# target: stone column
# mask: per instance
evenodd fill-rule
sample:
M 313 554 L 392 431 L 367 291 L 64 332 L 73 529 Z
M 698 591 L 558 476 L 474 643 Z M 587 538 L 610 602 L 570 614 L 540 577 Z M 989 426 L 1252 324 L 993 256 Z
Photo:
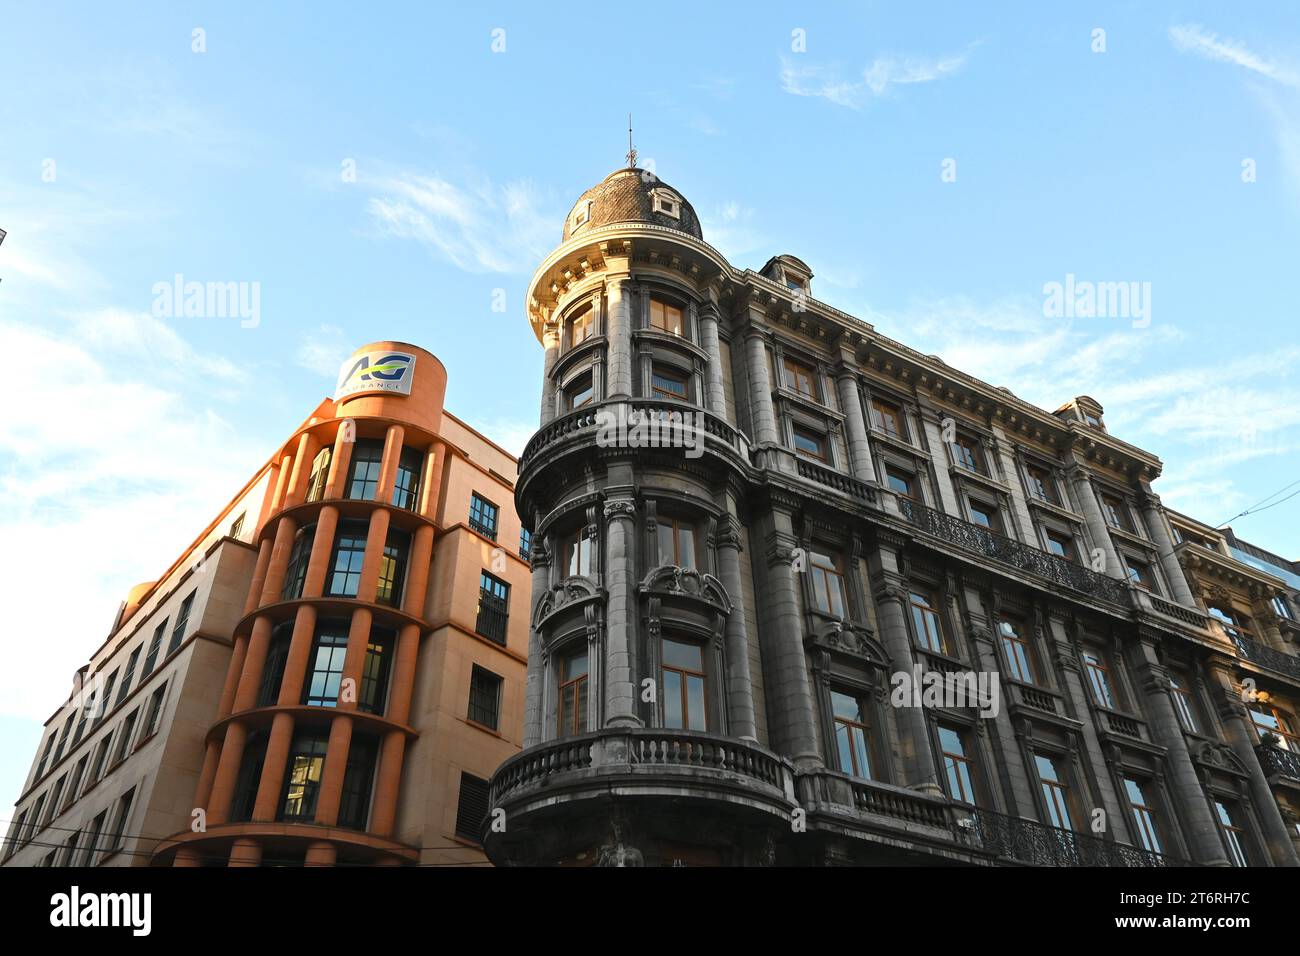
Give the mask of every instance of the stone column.
M 530 629 L 525 690 L 524 734 L 523 746 L 527 748 L 542 742 L 542 710 L 544 694 L 545 666 L 543 651 L 543 636 L 530 620 Z M 535 535 L 532 542 L 531 562 L 532 576 L 530 611 L 535 608 L 549 588 L 551 556 L 540 536 Z
M 1189 844 L 1189 852 L 1193 861 L 1210 866 L 1229 866 L 1223 846 L 1204 791 L 1191 758 L 1172 697 L 1173 690 L 1167 673 L 1159 661 L 1158 650 L 1159 636 L 1143 634 L 1135 649 L 1139 662 L 1136 671 L 1146 703 L 1150 729 L 1154 742 L 1164 747 L 1169 768 L 1169 795 Z
M 403 450 L 405 431 L 403 425 L 393 424 L 386 430 L 381 462 L 381 469 L 376 491 L 375 501 L 388 505 L 392 502 L 397 470 Z
M 356 423 L 350 419 L 343 419 L 339 423 L 331 457 L 324 498 L 341 498 L 345 495 L 352 448 L 356 439 Z
M 701 344 L 707 354 L 705 395 L 706 393 L 706 407 L 715 414 L 725 419 L 726 415 L 724 382 L 718 331 L 719 312 L 716 305 L 707 301 L 699 310 L 699 320 Z
M 627 497 L 609 499 L 604 506 L 606 561 L 603 580 L 607 591 L 606 617 L 605 678 L 604 682 L 605 726 L 640 727 L 643 723 L 636 713 L 637 700 L 633 659 L 637 621 L 634 574 L 636 566 L 635 525 L 636 506 L 633 498 Z
M 1173 541 L 1159 497 L 1143 482 L 1142 492 L 1139 496 L 1140 508 L 1149 533 L 1158 550 L 1160 563 L 1170 587 L 1173 600 L 1186 607 L 1197 608 L 1197 603 L 1175 554 Z
M 334 505 L 325 505 L 320 509 L 308 561 L 301 598 L 316 598 L 321 596 L 324 590 L 330 558 L 333 551 L 339 516 L 338 508 Z M 277 599 L 280 592 L 277 587 Z
M 557 385 L 553 377 L 554 367 L 559 357 L 561 332 L 558 321 L 548 321 L 543 328 L 542 343 L 545 351 L 543 384 L 541 401 L 540 426 L 544 427 L 557 416 L 557 403 L 556 399 Z
M 854 477 L 866 481 L 876 481 L 872 462 L 867 430 L 856 372 L 847 364 L 841 364 L 835 371 L 837 391 L 841 412 L 845 415 L 846 433 L 851 471 Z
M 255 706 L 273 628 L 271 619 L 265 615 L 261 615 L 254 620 L 233 702 L 233 712 L 239 712 Z
M 717 541 L 719 576 L 733 605 L 725 623 L 726 668 L 725 681 L 729 732 L 734 736 L 757 742 L 755 712 L 749 662 L 749 642 L 744 614 L 742 572 L 740 560 L 741 543 L 736 518 L 729 512 L 720 524 Z
M 868 549 L 867 559 L 870 579 L 875 582 L 874 596 L 880 638 L 894 671 L 915 675 L 917 662 L 913 652 L 913 642 L 906 624 L 907 583 L 900 573 L 898 549 L 903 541 L 878 533 L 877 545 Z M 933 754 L 928 720 L 923 708 L 909 705 L 895 708 L 895 714 L 898 725 L 902 777 L 901 784 L 924 793 L 942 795 L 942 790 L 937 781 L 938 767 Z
M 1284 822 L 1255 752 L 1258 736 L 1243 704 L 1241 691 L 1233 673 L 1234 664 L 1231 659 L 1215 655 L 1208 662 L 1212 686 L 1217 685 L 1215 696 L 1228 744 L 1249 774 L 1249 792 L 1256 816 L 1260 824 L 1267 852 L 1275 866 L 1300 866 L 1290 834 Z
M 287 760 L 292 742 L 295 721 L 292 715 L 284 710 L 275 714 L 269 735 L 252 816 L 253 821 L 265 822 L 274 821 L 277 817 L 282 793 Z
M 256 840 L 246 837 L 241 837 L 233 841 L 228 863 L 228 867 L 256 867 L 261 864 L 262 856 L 262 847 Z
M 207 821 L 210 826 L 224 823 L 228 821 L 236 783 L 247 739 L 247 730 L 237 719 L 227 725 L 211 793 L 206 806 L 207 814 Z
M 318 448 L 318 441 L 309 430 L 300 436 L 284 500 L 284 507 L 291 507 L 303 502 L 306 496 L 307 484 L 310 475 L 312 460 Z
M 1067 468 L 1066 474 L 1074 489 L 1083 512 L 1092 547 L 1102 549 L 1105 554 L 1105 563 L 1104 574 L 1120 580 L 1127 580 L 1127 576 L 1120 562 L 1089 476 L 1081 466 L 1076 463 Z M 1085 555 L 1084 564 L 1090 564 L 1091 555 Z
M 750 414 L 753 432 L 753 443 L 757 445 L 780 443 L 773 400 L 766 345 L 766 332 L 752 325 L 745 331 L 746 361 L 747 377 L 749 382 Z
M 764 612 L 760 614 L 760 644 L 762 652 L 765 692 L 772 748 L 793 761 L 799 769 L 816 768 L 822 763 L 812 685 L 803 640 L 805 627 L 794 569 L 794 548 L 800 544 L 793 531 L 791 511 L 775 502 L 759 515 L 756 531 L 763 539 L 765 580 L 761 589 Z
M 608 361 L 605 399 L 625 399 L 633 397 L 633 342 L 632 335 L 635 310 L 635 298 L 629 277 L 623 276 L 610 280 L 606 286 Z
M 276 527 L 273 545 L 259 603 L 261 605 L 271 604 L 279 601 L 288 564 L 291 555 L 298 526 L 296 521 L 289 517 L 280 517 Z

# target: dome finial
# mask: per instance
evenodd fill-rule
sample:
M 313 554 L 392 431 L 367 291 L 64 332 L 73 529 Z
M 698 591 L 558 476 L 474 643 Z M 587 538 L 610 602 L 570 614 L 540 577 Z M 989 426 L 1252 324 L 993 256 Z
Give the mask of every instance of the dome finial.
M 637 153 L 633 145 L 632 122 L 632 117 L 629 112 L 628 140 L 629 138 L 629 150 L 626 156 L 629 168 L 636 168 Z

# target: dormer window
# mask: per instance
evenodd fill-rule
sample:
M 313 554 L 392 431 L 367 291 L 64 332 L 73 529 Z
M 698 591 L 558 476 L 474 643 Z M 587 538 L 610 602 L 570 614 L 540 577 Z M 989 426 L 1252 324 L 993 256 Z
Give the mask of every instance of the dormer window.
M 592 207 L 594 202 L 589 200 L 582 204 L 574 211 L 571 222 L 571 228 L 576 228 L 584 224 L 589 221 Z
M 652 205 L 652 211 L 666 215 L 674 219 L 680 219 L 681 205 L 681 198 L 671 191 L 661 188 L 651 191 Z
M 1084 420 L 1089 425 L 1104 430 L 1104 426 L 1100 417 L 1089 412 L 1085 411 L 1084 413 Z

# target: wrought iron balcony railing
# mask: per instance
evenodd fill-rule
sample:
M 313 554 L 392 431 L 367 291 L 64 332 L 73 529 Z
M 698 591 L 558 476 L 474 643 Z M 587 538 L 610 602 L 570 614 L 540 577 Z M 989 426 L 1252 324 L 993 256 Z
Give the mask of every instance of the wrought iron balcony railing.
M 1045 579 L 1080 593 L 1119 604 L 1128 604 L 1127 586 L 1117 580 L 1028 545 L 1009 539 L 982 526 L 935 510 L 900 496 L 897 504 L 904 517 L 922 530 L 957 546 Z
M 972 812 L 967 830 L 977 845 L 996 856 L 1036 866 L 1105 867 L 1164 867 L 1178 865 L 1178 861 L 1162 854 L 982 809 Z
M 1256 748 L 1256 753 L 1262 768 L 1266 776 L 1277 774 L 1295 781 L 1300 782 L 1300 755 L 1293 751 L 1267 745 L 1262 745 Z
M 1300 658 L 1287 654 L 1246 638 L 1239 633 L 1231 632 L 1230 636 L 1242 657 L 1254 663 L 1288 675 L 1294 678 L 1300 679 Z M 1230 628 L 1224 628 L 1225 632 L 1230 632 Z

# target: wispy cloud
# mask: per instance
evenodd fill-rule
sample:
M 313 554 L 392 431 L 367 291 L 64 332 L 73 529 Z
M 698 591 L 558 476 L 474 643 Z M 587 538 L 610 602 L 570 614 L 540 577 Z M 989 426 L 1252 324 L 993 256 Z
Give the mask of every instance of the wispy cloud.
M 732 261 L 738 261 L 763 249 L 768 242 L 762 233 L 755 225 L 755 211 L 732 200 L 716 206 L 709 211 L 701 214 L 701 223 L 706 241 L 721 251 Z
M 344 330 L 337 325 L 323 324 L 307 332 L 301 339 L 295 357 L 297 364 L 302 367 L 328 378 L 333 382 L 342 364 L 351 352 L 354 345 L 346 337 Z
M 782 90 L 793 95 L 822 98 L 834 104 L 857 110 L 872 100 L 885 97 L 896 87 L 932 82 L 943 79 L 958 72 L 966 63 L 970 52 L 970 48 L 961 53 L 935 58 L 887 56 L 877 58 L 855 77 L 844 79 L 837 64 L 804 64 L 784 55 L 781 60 L 780 79 Z
M 363 182 L 373 194 L 368 203 L 369 220 L 382 236 L 419 241 L 434 254 L 466 272 L 529 273 L 559 239 L 557 224 L 563 221 L 564 212 L 532 183 L 523 180 L 498 185 L 483 177 L 459 184 L 439 175 L 406 170 Z
M 1249 49 L 1243 42 L 1228 38 L 1221 38 L 1197 23 L 1172 26 L 1169 31 L 1170 38 L 1176 48 L 1214 61 L 1229 63 L 1287 86 L 1300 89 L 1300 73 L 1288 66 L 1276 63 Z

